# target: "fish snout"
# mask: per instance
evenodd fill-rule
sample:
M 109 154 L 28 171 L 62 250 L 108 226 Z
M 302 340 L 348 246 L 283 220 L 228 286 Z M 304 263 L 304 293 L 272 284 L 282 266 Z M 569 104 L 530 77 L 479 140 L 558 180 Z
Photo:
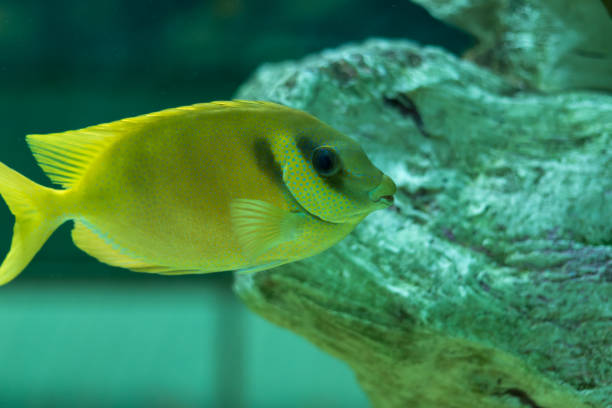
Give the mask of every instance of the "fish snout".
M 373 202 L 378 203 L 383 203 L 387 206 L 392 205 L 394 200 L 393 196 L 396 191 L 396 186 L 392 179 L 386 175 L 383 174 L 382 180 L 376 188 L 369 192 L 369 197 Z

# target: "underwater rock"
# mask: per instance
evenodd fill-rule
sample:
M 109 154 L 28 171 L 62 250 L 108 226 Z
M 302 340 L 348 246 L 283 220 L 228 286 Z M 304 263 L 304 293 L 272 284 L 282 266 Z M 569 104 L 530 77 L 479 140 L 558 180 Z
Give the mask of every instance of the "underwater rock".
M 498 1 L 484 0 L 412 0 L 427 9 L 433 16 L 465 30 L 477 38 L 479 44 L 468 53 L 466 57 L 503 75 L 518 86 L 548 91 L 587 88 L 612 91 L 612 20 L 604 5 L 608 0 L 577 1 L 573 0 L 502 0 Z
M 351 366 L 374 407 L 517 407 L 568 408 L 612 406 L 612 95 L 588 91 L 565 91 L 552 94 L 524 91 L 517 83 L 435 47 L 422 47 L 408 41 L 381 39 L 322 52 L 297 62 L 263 65 L 238 92 L 236 98 L 271 100 L 307 111 L 359 141 L 376 166 L 393 178 L 398 187 L 395 206 L 369 215 L 348 238 L 318 256 L 263 272 L 236 276 L 234 289 L 251 309 L 274 323 L 294 331 Z

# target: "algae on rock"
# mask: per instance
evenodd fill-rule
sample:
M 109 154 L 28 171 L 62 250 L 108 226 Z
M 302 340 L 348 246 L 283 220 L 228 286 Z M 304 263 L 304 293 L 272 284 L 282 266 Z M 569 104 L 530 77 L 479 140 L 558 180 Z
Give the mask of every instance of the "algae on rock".
M 558 90 L 553 94 L 525 90 L 509 75 L 502 76 L 436 48 L 422 47 L 408 41 L 389 41 L 380 39 L 323 52 L 300 61 L 265 65 L 238 91 L 237 98 L 270 100 L 306 110 L 359 141 L 375 164 L 394 179 L 398 187 L 395 207 L 371 214 L 349 237 L 321 255 L 267 271 L 236 277 L 235 290 L 252 310 L 283 327 L 289 328 L 350 365 L 375 407 L 612 407 L 612 95 L 584 90 Z M 480 0 L 481 5 L 500 3 Z M 540 75 L 546 67 L 532 71 Z

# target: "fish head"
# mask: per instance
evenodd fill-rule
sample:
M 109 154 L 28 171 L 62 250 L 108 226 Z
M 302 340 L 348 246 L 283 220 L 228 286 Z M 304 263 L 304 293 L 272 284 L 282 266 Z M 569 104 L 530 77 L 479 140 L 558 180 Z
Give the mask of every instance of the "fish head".
M 286 157 L 283 158 L 283 181 L 294 198 L 307 212 L 327 222 L 340 223 L 356 223 L 375 210 L 386 208 L 392 205 L 396 187 L 393 181 L 373 164 L 357 142 L 326 124 L 321 122 L 306 129 L 301 129 L 293 134 L 291 143 L 293 146 L 285 150 Z

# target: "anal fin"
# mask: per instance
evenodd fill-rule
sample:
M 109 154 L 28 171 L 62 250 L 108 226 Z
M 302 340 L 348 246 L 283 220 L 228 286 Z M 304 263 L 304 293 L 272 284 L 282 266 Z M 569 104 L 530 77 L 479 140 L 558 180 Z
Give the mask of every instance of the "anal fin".
M 75 221 L 75 225 L 72 231 L 72 238 L 76 246 L 82 250 L 100 261 L 109 265 L 128 269 L 138 272 L 162 274 L 173 275 L 198 273 L 198 270 L 183 268 L 174 268 L 169 266 L 155 265 L 128 255 L 122 252 L 95 232 L 79 221 Z

